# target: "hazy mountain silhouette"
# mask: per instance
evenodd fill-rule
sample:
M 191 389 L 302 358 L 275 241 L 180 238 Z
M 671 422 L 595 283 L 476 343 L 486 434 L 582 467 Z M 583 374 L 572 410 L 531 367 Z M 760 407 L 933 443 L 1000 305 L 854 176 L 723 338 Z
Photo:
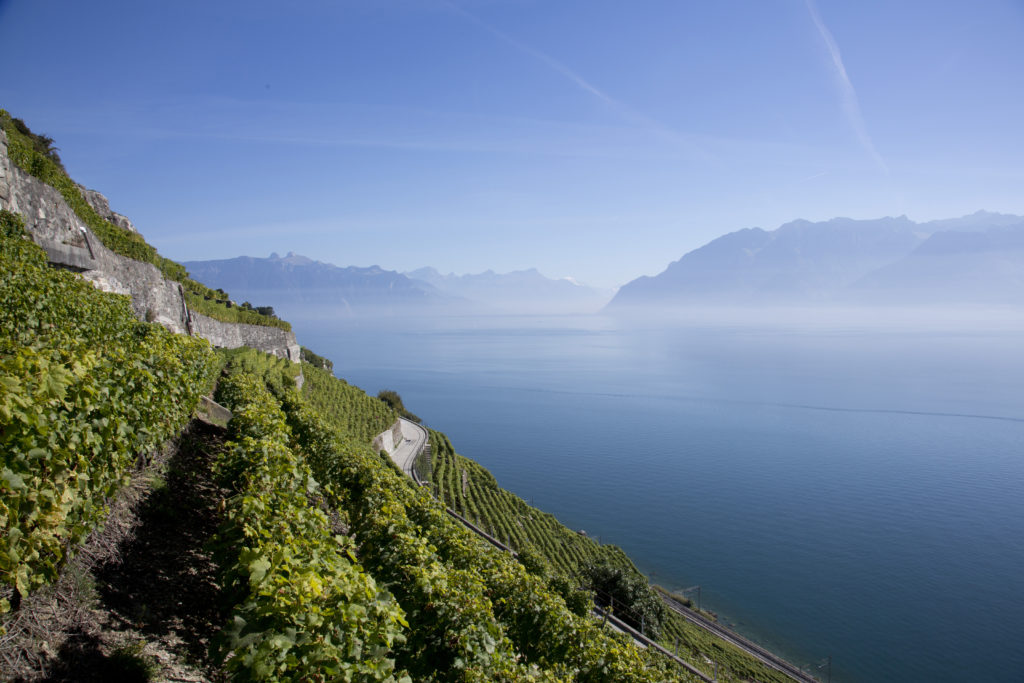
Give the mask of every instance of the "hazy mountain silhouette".
M 946 231 L 933 234 L 912 252 L 900 260 L 869 273 L 855 284 L 853 288 L 856 298 L 878 301 L 895 299 L 909 303 L 948 303 L 981 302 L 1005 304 L 1024 304 L 1024 221 L 1013 225 L 1005 225 L 970 232 Z
M 410 308 L 434 306 L 449 303 L 451 299 L 426 283 L 412 280 L 399 273 L 382 269 L 378 266 L 362 267 L 340 267 L 289 252 L 284 258 L 274 254 L 267 258 L 243 256 L 230 259 L 187 262 L 183 263 L 193 278 L 211 287 L 225 289 L 238 299 L 247 299 L 255 305 L 272 305 L 280 313 L 301 315 L 317 307 L 322 314 L 373 314 L 402 312 Z
M 452 274 L 443 275 L 432 267 L 424 267 L 404 274 L 412 279 L 426 283 L 443 293 L 469 301 L 475 309 L 496 312 L 545 313 L 574 313 L 597 312 L 610 298 L 612 293 L 582 285 L 570 279 L 554 279 L 543 276 L 537 269 L 531 269 L 500 274 L 490 270 L 477 274 L 456 275 Z
M 240 301 L 247 300 L 256 305 L 271 305 L 281 315 L 296 317 L 350 315 L 505 313 L 574 313 L 597 312 L 612 294 L 580 285 L 572 281 L 546 278 L 535 269 L 499 274 L 489 271 L 475 275 L 443 275 L 433 268 L 422 268 L 406 274 L 385 270 L 379 267 L 340 267 L 289 252 L 285 257 L 274 254 L 266 258 L 243 256 L 230 259 L 184 262 L 193 278 L 211 287 L 227 290 Z
M 961 218 L 916 223 L 904 216 L 865 220 L 841 218 L 815 223 L 798 219 L 769 232 L 756 227 L 729 233 L 681 257 L 657 276 L 639 278 L 623 286 L 607 308 L 612 311 L 669 306 L 795 304 L 840 301 L 846 303 L 944 303 L 956 292 L 956 301 L 1019 302 L 1021 267 L 1020 226 L 1024 221 L 1022 217 L 981 211 Z

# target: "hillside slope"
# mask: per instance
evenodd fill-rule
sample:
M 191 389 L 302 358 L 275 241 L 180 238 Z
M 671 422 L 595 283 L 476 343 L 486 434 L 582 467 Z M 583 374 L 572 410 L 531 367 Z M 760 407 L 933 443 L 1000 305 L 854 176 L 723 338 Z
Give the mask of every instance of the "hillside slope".
M 227 676 L 241 680 L 468 681 L 656 681 L 693 679 L 655 652 L 642 650 L 589 615 L 589 588 L 567 578 L 564 569 L 601 557 L 642 598 L 650 590 L 620 550 L 578 539 L 548 515 L 535 535 L 578 541 L 588 550 L 568 563 L 551 548 L 522 554 L 523 562 L 483 545 L 444 513 L 444 507 L 398 472 L 369 445 L 397 417 L 392 407 L 312 365 L 297 366 L 291 352 L 272 355 L 250 348 L 214 352 L 200 335 L 174 334 L 171 322 L 143 322 L 137 300 L 93 286 L 107 271 L 79 268 L 86 277 L 49 266 L 55 256 L 29 241 L 21 215 L 0 208 L 0 413 L 5 418 L 0 437 L 0 629 L 25 636 L 0 640 L 0 666 L 10 679 L 148 679 L 185 673 L 197 681 Z M 217 398 L 234 412 L 225 432 L 192 426 L 183 435 L 204 434 L 201 452 L 166 462 L 151 455 L 179 433 L 218 377 Z M 120 266 L 182 273 L 108 219 L 96 229 L 128 240 L 152 261 L 137 261 L 109 249 Z M 6 175 L 7 206 L 25 207 L 50 191 L 18 169 Z M 72 605 L 52 646 L 26 625 L 35 619 L 34 605 Z M 37 212 L 33 239 L 47 226 L 73 240 L 75 216 L 98 217 L 48 194 L 66 224 Z M 49 247 L 95 261 L 100 248 L 89 229 L 81 245 L 49 238 Z M 723 672 L 723 680 L 777 680 L 742 663 Z M 81 191 L 49 157 L 40 163 L 64 190 L 81 199 Z M 101 608 L 63 600 L 68 586 L 84 586 L 80 595 L 101 597 Z M 120 523 L 107 506 L 127 494 L 134 521 Z M 225 325 L 288 332 L 284 322 Z M 181 302 L 187 283 L 161 276 L 156 288 L 178 285 Z M 470 468 L 439 433 L 456 468 Z M 510 530 L 517 520 L 492 513 L 492 522 Z M 495 500 L 512 500 L 490 479 L 488 488 Z M 99 528 L 125 526 L 122 536 L 104 537 Z M 686 646 L 699 657 L 718 645 Z M 76 563 L 75 558 L 101 557 L 103 562 Z M 480 467 L 473 480 L 488 479 Z
M 85 190 L 70 179 L 60 164 L 24 123 L 0 109 L 0 209 L 22 215 L 28 236 L 43 248 L 50 263 L 78 273 L 104 291 L 128 295 L 137 318 L 158 323 L 173 332 L 205 338 L 220 347 L 251 346 L 297 361 L 300 353 L 289 323 L 234 306 L 224 292 L 217 292 L 190 278 L 184 267 L 159 255 L 128 222 L 111 211 L 100 193 Z M 102 216 L 93 205 L 105 212 Z

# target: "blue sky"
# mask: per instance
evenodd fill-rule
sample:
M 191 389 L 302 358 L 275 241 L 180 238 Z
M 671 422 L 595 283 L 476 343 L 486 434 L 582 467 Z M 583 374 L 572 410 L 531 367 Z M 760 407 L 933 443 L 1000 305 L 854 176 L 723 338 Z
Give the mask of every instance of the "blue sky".
M 56 140 L 72 177 L 106 194 L 165 256 L 185 260 L 296 251 L 331 263 L 408 270 L 426 264 L 458 273 L 528 268 L 608 287 L 651 273 L 722 233 L 755 225 L 770 229 L 790 220 L 908 214 L 915 221 L 960 215 L 980 209 L 1024 214 L 1024 2 L 957 2 L 798 0 L 647 1 L 451 0 L 178 1 L 173 3 L 0 0 L 0 41 L 4 57 L 0 105 Z

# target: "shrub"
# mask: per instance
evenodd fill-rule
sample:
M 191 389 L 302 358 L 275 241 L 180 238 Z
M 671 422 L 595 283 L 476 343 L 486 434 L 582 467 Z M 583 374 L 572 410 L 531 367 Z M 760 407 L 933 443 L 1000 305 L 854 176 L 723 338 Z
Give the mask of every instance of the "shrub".
M 261 380 L 241 372 L 222 381 L 221 396 L 235 413 L 229 425 L 229 450 L 217 467 L 223 479 L 238 492 L 229 502 L 226 524 L 219 534 L 219 554 L 226 569 L 225 582 L 234 599 L 231 621 L 220 639 L 220 650 L 226 659 L 226 668 L 236 681 L 297 681 L 318 680 L 381 681 L 410 680 L 401 672 L 396 673 L 390 649 L 404 642 L 404 614 L 391 595 L 355 562 L 354 544 L 348 537 L 333 534 L 326 513 L 312 504 L 319 489 L 302 455 L 290 447 L 291 434 L 280 408 Z
M 138 460 L 183 427 L 212 380 L 217 361 L 206 341 L 171 334 L 159 326 L 136 321 L 127 297 L 104 293 L 69 272 L 48 268 L 43 250 L 27 240 L 8 236 L 16 222 L 3 215 L 4 235 L 0 242 L 0 466 L 0 581 L 14 587 L 16 599 L 53 580 L 62 564 L 105 515 L 107 502 L 125 482 Z

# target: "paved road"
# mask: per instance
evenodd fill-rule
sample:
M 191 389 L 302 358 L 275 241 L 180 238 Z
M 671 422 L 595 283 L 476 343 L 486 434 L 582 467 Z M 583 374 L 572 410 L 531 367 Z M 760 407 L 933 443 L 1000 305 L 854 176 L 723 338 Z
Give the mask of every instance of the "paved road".
M 392 459 L 404 473 L 415 479 L 412 469 L 415 459 L 427 442 L 427 431 L 422 426 L 400 417 L 402 434 L 405 438 L 398 444 L 390 455 Z

